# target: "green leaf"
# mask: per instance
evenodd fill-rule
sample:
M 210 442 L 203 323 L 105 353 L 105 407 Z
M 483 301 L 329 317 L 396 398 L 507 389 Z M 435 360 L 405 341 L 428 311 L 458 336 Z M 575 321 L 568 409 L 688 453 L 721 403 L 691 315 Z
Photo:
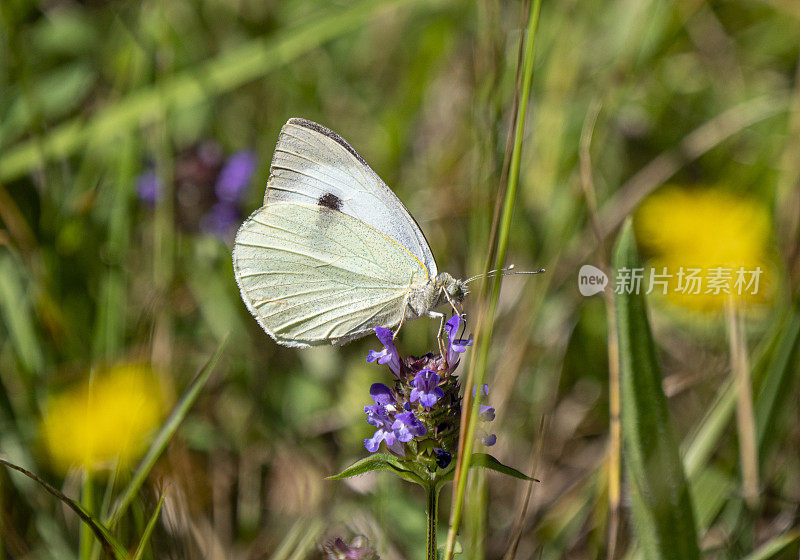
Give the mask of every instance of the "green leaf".
M 470 462 L 470 468 L 485 468 L 522 480 L 540 482 L 536 479 L 532 478 L 517 470 L 509 466 L 503 464 L 490 454 L 482 453 L 473 453 Z
M 130 558 L 125 548 L 108 529 L 98 520 L 97 520 L 78 503 L 67 496 L 57 489 L 53 487 L 38 476 L 22 467 L 8 461 L 4 459 L 0 458 L 0 464 L 4 465 L 12 469 L 21 473 L 34 481 L 49 493 L 57 498 L 75 512 L 82 521 L 91 529 L 106 555 L 118 560 L 120 559 L 127 560 Z
M 623 458 L 627 470 L 633 507 L 634 531 L 647 558 L 684 560 L 699 559 L 700 554 L 692 504 L 689 489 L 683 469 L 676 436 L 671 422 L 647 314 L 644 296 L 640 293 L 626 293 L 615 294 L 615 307 L 619 341 Z M 632 270 L 640 266 L 633 230 L 629 219 L 621 232 L 614 251 L 613 267 L 617 274 L 624 269 Z
M 333 480 L 345 479 L 372 471 L 379 470 L 391 470 L 404 479 L 424 486 L 426 484 L 419 475 L 408 469 L 402 464 L 398 458 L 393 455 L 384 453 L 380 453 L 371 455 L 352 464 L 341 472 L 326 478 Z
M 153 466 L 175 433 L 204 386 L 220 357 L 227 342 L 226 338 L 218 347 L 214 354 L 196 376 L 156 436 L 147 453 L 140 463 L 128 485 L 117 500 L 113 509 L 105 521 L 109 527 L 114 527 L 121 517 L 141 487 Z

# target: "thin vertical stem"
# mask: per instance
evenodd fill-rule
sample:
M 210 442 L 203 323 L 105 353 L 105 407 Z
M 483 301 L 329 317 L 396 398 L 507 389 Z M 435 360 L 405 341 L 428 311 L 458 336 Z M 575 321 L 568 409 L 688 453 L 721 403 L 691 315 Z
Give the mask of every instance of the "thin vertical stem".
M 6 556 L 4 551 L 5 549 L 3 536 L 4 534 L 5 515 L 4 484 L 4 478 L 0 475 L 0 560 L 5 560 Z
M 609 512 L 606 556 L 608 560 L 613 560 L 615 556 L 619 530 L 621 494 L 621 452 L 622 448 L 621 431 L 621 399 L 620 376 L 619 343 L 615 305 L 613 294 L 611 290 L 604 293 L 606 305 L 608 362 L 609 370 L 609 428 L 608 467 L 608 488 Z
M 732 373 L 735 381 L 737 397 L 736 417 L 742 478 L 742 490 L 747 506 L 753 509 L 758 506 L 758 454 L 749 363 L 746 347 L 743 320 L 742 316 L 735 304 L 729 301 L 726 307 L 728 323 Z
M 502 276 L 498 274 L 491 279 L 491 289 L 488 302 L 484 302 L 479 312 L 475 331 L 477 349 L 471 358 L 464 391 L 455 476 L 453 500 L 445 554 L 445 560 L 453 559 L 456 536 L 462 519 L 469 467 L 477 421 L 478 399 L 472 399 L 472 387 L 482 385 L 486 374 L 493 323 L 497 307 Z M 514 140 L 507 185 L 500 222 L 495 257 L 495 269 L 504 266 L 520 170 L 523 139 L 532 84 L 535 49 L 535 39 L 541 4 L 541 0 L 535 0 L 526 25 L 524 55 L 522 61 L 522 88 L 514 131 Z
M 427 546 L 427 552 L 426 556 L 427 560 L 437 560 L 437 539 L 436 532 L 438 516 L 438 488 L 433 484 L 426 485 L 426 502 L 427 532 L 426 536 Z
M 607 533 L 606 559 L 611 560 L 615 557 L 619 529 L 621 494 L 621 447 L 620 376 L 619 345 L 613 290 L 603 290 L 606 309 L 608 365 L 609 373 L 609 439 L 607 460 L 608 464 L 608 497 L 609 509 Z M 603 235 L 603 227 L 598 213 L 596 192 L 593 177 L 590 148 L 594 129 L 601 107 L 599 100 L 594 100 L 590 106 L 584 121 L 579 149 L 581 181 L 592 227 L 597 241 L 602 266 L 606 273 L 610 273 L 610 259 Z

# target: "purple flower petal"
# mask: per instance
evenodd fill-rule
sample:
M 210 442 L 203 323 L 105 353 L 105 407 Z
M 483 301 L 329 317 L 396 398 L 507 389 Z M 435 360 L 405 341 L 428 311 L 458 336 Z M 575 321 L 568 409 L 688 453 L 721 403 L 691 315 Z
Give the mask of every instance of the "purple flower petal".
M 466 352 L 468 346 L 472 345 L 472 339 L 456 339 L 458 331 L 460 327 L 461 320 L 458 315 L 455 315 L 445 323 L 445 328 L 448 334 L 448 342 L 446 356 L 448 365 L 453 369 L 458 363 L 460 354 Z
M 387 405 L 394 404 L 395 400 L 393 393 L 389 387 L 381 383 L 373 383 L 370 388 L 370 394 L 373 400 L 379 405 Z
M 479 420 L 486 422 L 493 421 L 495 418 L 495 410 L 493 407 L 486 405 L 480 405 L 479 410 Z
M 485 436 L 484 436 L 481 441 L 486 446 L 492 446 L 496 443 L 497 439 L 496 435 L 494 434 L 490 434 Z
M 243 150 L 235 153 L 228 158 L 220 172 L 217 178 L 215 189 L 216 194 L 219 200 L 234 203 L 238 201 L 241 197 L 249 183 L 256 166 L 256 158 L 254 152 L 247 150 Z
M 428 431 L 422 422 L 411 412 L 407 412 L 396 415 L 395 420 L 392 426 L 392 430 L 396 433 L 401 441 L 409 441 L 415 437 L 424 435 Z
M 367 416 L 367 423 L 376 427 L 390 427 L 392 421 L 388 414 L 383 406 L 378 404 L 379 405 L 368 405 L 363 408 Z
M 379 352 L 370 350 L 366 360 L 371 363 L 376 362 L 382 365 L 388 365 L 391 371 L 399 378 L 401 371 L 401 360 L 394 344 L 392 331 L 382 327 L 376 327 L 375 331 L 379 340 L 384 346 L 384 350 Z
M 381 441 L 383 441 L 386 432 L 381 428 L 374 433 L 372 438 L 365 439 L 364 442 L 365 447 L 370 453 L 374 453 L 379 449 Z
M 411 402 L 419 401 L 424 407 L 429 408 L 435 405 L 439 398 L 444 397 L 444 390 L 438 386 L 440 379 L 437 373 L 432 370 L 424 369 L 416 374 L 413 383 L 414 388 L 411 393 L 410 398 Z

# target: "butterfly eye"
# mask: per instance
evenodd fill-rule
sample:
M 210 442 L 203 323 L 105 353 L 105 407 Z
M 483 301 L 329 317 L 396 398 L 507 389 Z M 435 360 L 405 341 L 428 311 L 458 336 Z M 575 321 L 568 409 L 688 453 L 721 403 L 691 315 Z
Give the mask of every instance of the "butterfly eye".
M 458 302 L 463 301 L 467 294 L 467 292 L 463 283 L 459 281 L 455 281 L 447 287 L 447 292 L 449 296 Z

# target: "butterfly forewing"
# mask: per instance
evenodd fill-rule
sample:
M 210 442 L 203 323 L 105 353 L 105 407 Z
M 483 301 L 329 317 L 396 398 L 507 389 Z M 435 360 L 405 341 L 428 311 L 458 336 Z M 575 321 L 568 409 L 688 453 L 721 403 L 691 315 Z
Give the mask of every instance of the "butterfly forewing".
M 289 202 L 271 202 L 251 215 L 237 233 L 233 255 L 235 275 L 244 301 L 264 330 L 280 343 L 291 346 L 307 346 L 331 343 L 343 343 L 373 331 L 376 326 L 395 327 L 402 319 L 409 290 L 424 285 L 428 279 L 426 268 L 418 258 L 395 241 L 364 222 L 324 205 Z
M 302 119 L 293 118 L 286 123 L 281 131 L 272 162 L 264 205 L 276 202 L 294 202 L 323 206 L 339 211 L 367 224 L 395 241 L 422 262 L 431 278 L 436 276 L 437 268 L 429 246 L 420 228 L 399 199 L 344 139 L 321 125 Z

